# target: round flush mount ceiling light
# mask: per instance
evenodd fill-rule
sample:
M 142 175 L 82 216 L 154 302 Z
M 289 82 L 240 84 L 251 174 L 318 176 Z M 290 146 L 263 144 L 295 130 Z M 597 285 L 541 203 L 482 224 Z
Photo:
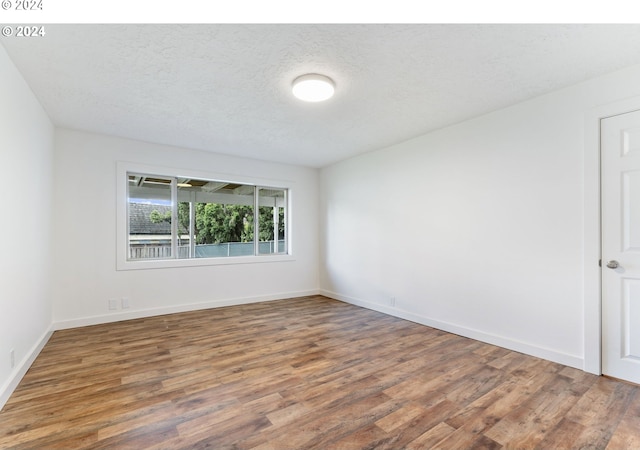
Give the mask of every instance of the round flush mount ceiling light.
M 306 74 L 294 79 L 292 89 L 294 96 L 301 100 L 309 102 L 318 102 L 326 100 L 332 97 L 335 90 L 335 86 L 333 80 L 326 76 L 318 74 Z

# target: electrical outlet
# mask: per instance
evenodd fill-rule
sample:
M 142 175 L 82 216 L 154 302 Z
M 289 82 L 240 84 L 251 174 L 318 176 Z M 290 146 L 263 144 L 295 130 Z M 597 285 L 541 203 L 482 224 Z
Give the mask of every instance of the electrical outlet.
M 122 309 L 128 309 L 130 305 L 129 302 L 129 298 L 127 297 L 122 297 L 121 301 L 121 305 Z
M 395 297 L 391 297 L 389 301 L 390 306 L 395 307 L 396 303 L 396 299 Z
M 111 299 L 109 299 L 108 305 L 108 309 L 111 310 L 117 310 L 118 302 L 117 304 L 117 299 L 113 298 Z
M 11 368 L 14 368 L 15 366 L 15 353 L 14 349 L 11 349 L 10 352 L 10 362 Z

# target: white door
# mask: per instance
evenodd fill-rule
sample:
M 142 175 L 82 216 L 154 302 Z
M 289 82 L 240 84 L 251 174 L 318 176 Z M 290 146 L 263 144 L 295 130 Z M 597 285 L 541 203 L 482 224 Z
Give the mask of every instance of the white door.
M 602 259 L 602 374 L 640 384 L 640 110 L 601 120 Z

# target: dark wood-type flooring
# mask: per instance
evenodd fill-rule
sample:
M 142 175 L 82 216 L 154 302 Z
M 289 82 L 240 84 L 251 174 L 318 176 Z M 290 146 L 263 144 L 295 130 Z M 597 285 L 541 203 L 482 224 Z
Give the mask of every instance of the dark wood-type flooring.
M 0 448 L 187 449 L 361 449 L 570 448 L 640 449 L 640 387 L 623 383 L 315 295 L 310 297 L 168 315 L 55 332 L 0 414 Z

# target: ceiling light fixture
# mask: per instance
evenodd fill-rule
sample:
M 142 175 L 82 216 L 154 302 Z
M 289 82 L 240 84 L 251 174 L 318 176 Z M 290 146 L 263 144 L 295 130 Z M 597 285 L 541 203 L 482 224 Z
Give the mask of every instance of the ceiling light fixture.
M 294 79 L 292 89 L 293 93 L 298 99 L 309 102 L 318 102 L 326 100 L 333 96 L 335 89 L 335 84 L 329 77 L 318 74 L 306 74 Z

